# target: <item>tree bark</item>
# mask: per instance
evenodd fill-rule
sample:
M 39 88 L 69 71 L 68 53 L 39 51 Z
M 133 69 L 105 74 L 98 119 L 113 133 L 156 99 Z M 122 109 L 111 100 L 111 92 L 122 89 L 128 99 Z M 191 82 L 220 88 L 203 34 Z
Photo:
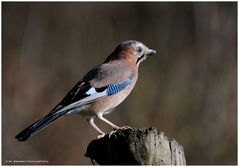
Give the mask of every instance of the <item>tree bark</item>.
M 93 164 L 95 160 L 95 162 L 101 165 L 186 165 L 183 147 L 179 144 L 178 144 L 176 140 L 168 138 L 163 132 L 159 133 L 156 128 L 139 128 L 141 129 L 133 128 L 126 128 L 128 129 L 118 130 L 112 133 L 108 134 L 102 138 L 94 140 L 88 145 L 87 150 L 85 156 L 91 158 Z

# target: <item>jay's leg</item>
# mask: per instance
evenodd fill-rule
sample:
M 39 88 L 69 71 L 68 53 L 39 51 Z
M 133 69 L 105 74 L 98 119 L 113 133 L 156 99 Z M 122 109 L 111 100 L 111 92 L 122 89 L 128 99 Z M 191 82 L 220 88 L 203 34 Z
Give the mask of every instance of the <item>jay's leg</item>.
M 105 136 L 105 133 L 99 129 L 95 123 L 94 122 L 94 118 L 88 118 L 87 120 L 92 127 L 101 134 L 96 138 L 101 138 Z
M 119 129 L 121 128 L 111 122 L 102 116 L 104 115 L 100 113 L 100 114 L 97 115 L 98 118 L 108 124 L 115 130 Z

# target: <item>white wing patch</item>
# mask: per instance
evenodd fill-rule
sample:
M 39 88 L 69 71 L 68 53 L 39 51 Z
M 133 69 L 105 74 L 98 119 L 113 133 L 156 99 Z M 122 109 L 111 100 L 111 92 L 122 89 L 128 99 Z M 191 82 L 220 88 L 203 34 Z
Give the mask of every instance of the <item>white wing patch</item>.
M 89 89 L 86 93 L 87 95 L 91 95 L 97 93 L 95 88 L 93 87 Z

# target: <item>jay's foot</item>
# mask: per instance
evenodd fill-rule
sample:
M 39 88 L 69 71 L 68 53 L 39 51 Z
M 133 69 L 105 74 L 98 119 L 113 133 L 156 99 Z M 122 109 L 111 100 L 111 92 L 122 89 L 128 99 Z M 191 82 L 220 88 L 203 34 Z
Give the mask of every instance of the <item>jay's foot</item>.
M 109 133 L 109 138 L 116 132 L 119 130 L 123 130 L 128 129 L 131 127 L 129 126 L 121 126 L 123 127 L 119 127 L 112 129 L 114 130 Z
M 97 139 L 103 138 L 105 135 L 105 133 L 103 133 L 99 135 L 98 134 Z
M 129 126 L 124 126 L 120 127 L 114 127 L 113 129 L 114 131 L 121 130 L 129 129 L 131 127 Z

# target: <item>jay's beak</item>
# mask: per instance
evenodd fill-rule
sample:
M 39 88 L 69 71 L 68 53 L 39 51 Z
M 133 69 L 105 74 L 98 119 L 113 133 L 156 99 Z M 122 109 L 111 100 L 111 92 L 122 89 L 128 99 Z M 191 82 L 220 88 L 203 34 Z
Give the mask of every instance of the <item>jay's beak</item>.
M 146 56 L 151 56 L 156 54 L 157 52 L 155 50 L 149 49 L 146 51 Z

